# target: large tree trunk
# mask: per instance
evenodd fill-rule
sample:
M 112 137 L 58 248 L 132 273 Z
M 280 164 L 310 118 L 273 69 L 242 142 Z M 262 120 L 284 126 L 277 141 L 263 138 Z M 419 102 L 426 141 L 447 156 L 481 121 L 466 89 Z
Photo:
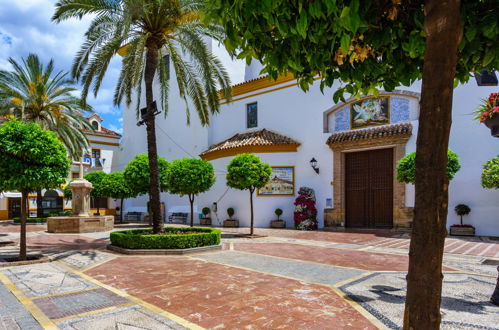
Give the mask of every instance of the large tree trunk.
M 409 271 L 407 277 L 407 293 L 404 318 L 404 329 L 439 329 L 441 318 L 440 312 L 442 281 L 442 262 L 445 238 L 447 233 L 446 224 L 448 201 L 447 152 L 451 124 L 453 88 L 457 58 L 457 49 L 462 33 L 460 18 L 460 0 L 425 0 L 425 17 L 426 49 L 424 59 L 423 75 L 418 134 L 417 138 L 415 203 L 412 235 L 409 256 Z
M 250 235 L 253 235 L 254 233 L 254 220 L 253 203 L 253 195 L 254 189 L 250 189 L 250 205 L 251 213 L 250 230 Z
M 155 119 L 153 105 L 154 98 L 153 95 L 153 81 L 158 62 L 158 45 L 153 41 L 148 41 L 144 76 L 147 108 L 146 123 L 147 141 L 150 176 L 149 196 L 150 198 L 150 209 L 151 213 L 149 216 L 152 220 L 154 234 L 159 234 L 162 228 L 160 202 L 160 188 L 159 181 L 158 160 L 155 127 Z
M 40 189 L 35 193 L 37 194 L 36 199 L 37 212 L 37 216 L 38 218 L 42 218 L 43 216 L 43 207 L 42 203 L 43 201 L 42 190 Z
M 193 227 L 193 218 L 194 220 L 193 213 L 193 207 L 194 199 L 194 195 L 189 194 L 188 197 L 189 197 L 190 205 L 190 226 Z
M 27 208 L 28 202 L 28 196 L 29 192 L 25 190 L 22 191 L 21 206 L 21 219 L 20 224 L 21 222 L 20 231 L 20 245 L 19 260 L 25 260 L 27 259 L 26 236 L 26 221 L 28 206 Z

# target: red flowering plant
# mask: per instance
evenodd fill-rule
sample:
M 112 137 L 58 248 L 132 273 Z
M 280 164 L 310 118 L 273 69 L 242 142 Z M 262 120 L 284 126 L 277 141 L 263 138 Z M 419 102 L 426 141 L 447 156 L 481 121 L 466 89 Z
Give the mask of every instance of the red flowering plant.
M 295 201 L 294 206 L 295 204 L 294 216 L 295 228 L 301 230 L 315 230 L 318 228 L 317 215 L 317 210 L 315 204 L 316 202 L 314 190 L 310 188 L 306 187 L 301 187 L 298 192 L 298 196 Z
M 478 109 L 474 112 L 476 115 L 475 119 L 480 121 L 480 123 L 484 123 L 487 119 L 491 119 L 499 115 L 499 93 L 491 93 L 487 99 L 484 99 L 482 103 Z

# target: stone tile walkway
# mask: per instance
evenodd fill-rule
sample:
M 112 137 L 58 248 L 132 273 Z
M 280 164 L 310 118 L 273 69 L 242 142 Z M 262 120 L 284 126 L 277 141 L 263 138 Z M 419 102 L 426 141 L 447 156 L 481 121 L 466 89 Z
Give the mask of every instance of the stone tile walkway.
M 186 328 L 233 329 L 351 329 L 400 328 L 403 316 L 409 235 L 390 231 L 318 232 L 303 232 L 288 230 L 257 229 L 256 234 L 264 236 L 256 239 L 240 238 L 224 239 L 224 250 L 188 256 L 123 256 L 104 251 L 110 233 L 97 233 L 77 235 L 47 234 L 44 226 L 32 226 L 28 234 L 28 243 L 32 251 L 42 251 L 53 259 L 51 263 L 5 268 L 0 268 L 0 329 L 182 329 Z M 442 329 L 499 329 L 499 309 L 487 300 L 494 289 L 497 274 L 494 263 L 499 263 L 499 243 L 488 240 L 453 238 L 447 238 L 444 259 L 444 283 L 442 305 Z M 18 226 L 0 224 L 0 240 L 16 240 Z M 18 247 L 1 247 L 0 254 L 15 251 Z M 246 232 L 244 228 L 230 231 Z

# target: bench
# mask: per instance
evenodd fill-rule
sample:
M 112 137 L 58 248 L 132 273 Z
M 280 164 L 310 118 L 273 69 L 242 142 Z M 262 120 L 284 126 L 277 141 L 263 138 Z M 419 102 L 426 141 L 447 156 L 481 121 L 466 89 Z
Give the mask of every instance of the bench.
M 127 221 L 133 221 L 140 222 L 142 219 L 142 212 L 127 212 L 125 215 L 124 220 Z
M 172 213 L 168 218 L 168 222 L 171 223 L 180 223 L 185 224 L 187 223 L 188 213 L 187 213 L 175 212 L 177 213 Z

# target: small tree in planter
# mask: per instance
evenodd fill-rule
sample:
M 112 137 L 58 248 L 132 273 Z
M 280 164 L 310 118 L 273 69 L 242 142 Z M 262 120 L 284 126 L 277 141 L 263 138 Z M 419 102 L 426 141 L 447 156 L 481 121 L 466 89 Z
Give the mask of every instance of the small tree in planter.
M 286 223 L 285 221 L 280 219 L 280 217 L 283 213 L 283 210 L 279 208 L 277 208 L 274 212 L 277 217 L 277 220 L 271 220 L 270 225 L 271 228 L 284 228 L 286 227 Z
M 295 228 L 301 230 L 315 230 L 318 228 L 317 215 L 317 210 L 315 204 L 316 202 L 314 189 L 306 187 L 301 187 L 298 192 L 298 196 L 295 201 L 294 206 L 295 204 L 294 216 Z
M 123 207 L 124 199 L 134 197 L 134 193 L 131 188 L 127 184 L 123 172 L 112 172 L 105 176 L 102 180 L 102 192 L 104 196 L 120 200 L 120 223 L 123 223 Z
M 167 178 L 167 185 L 171 193 L 180 195 L 181 196 L 187 195 L 190 203 L 190 226 L 193 227 L 194 218 L 193 207 L 195 196 L 210 189 L 215 182 L 215 176 L 213 167 L 211 163 L 198 159 L 183 158 L 179 160 L 173 160 L 170 165 Z
M 239 221 L 231 218 L 234 216 L 235 212 L 234 208 L 230 207 L 227 210 L 227 214 L 229 218 L 230 219 L 224 220 L 223 225 L 225 227 L 239 227 Z
M 107 197 L 104 191 L 104 187 L 102 183 L 104 179 L 108 174 L 102 171 L 94 171 L 96 172 L 92 172 L 85 174 L 84 178 L 91 183 L 92 183 L 93 188 L 90 194 L 93 199 L 95 204 L 96 199 L 101 198 Z M 100 203 L 96 203 L 97 205 L 97 215 L 100 215 Z
M 211 212 L 210 208 L 209 207 L 205 207 L 202 209 L 203 219 L 201 219 L 201 225 L 211 225 L 211 218 L 209 216 Z
M 457 204 L 454 210 L 459 217 L 460 215 L 460 225 L 453 224 L 450 228 L 450 234 L 453 235 L 474 235 L 475 229 L 473 226 L 467 224 L 463 224 L 463 217 L 464 215 L 468 215 L 471 211 L 470 207 L 464 204 Z
M 251 154 L 240 154 L 232 159 L 227 167 L 228 171 L 226 176 L 227 184 L 229 187 L 241 190 L 249 190 L 250 196 L 250 208 L 251 212 L 250 231 L 250 235 L 253 235 L 254 229 L 253 195 L 254 191 L 259 188 L 262 188 L 270 179 L 272 170 L 269 164 L 261 162 L 260 158 L 258 156 Z
M 15 119 L 0 126 L 0 191 L 11 190 L 20 191 L 22 195 L 21 208 L 20 247 L 19 260 L 26 260 L 26 226 L 28 194 L 43 187 L 49 189 L 56 188 L 65 183 L 70 169 L 70 161 L 67 156 L 66 148 L 53 132 L 44 130 L 37 124 L 31 124 L 25 125 Z

